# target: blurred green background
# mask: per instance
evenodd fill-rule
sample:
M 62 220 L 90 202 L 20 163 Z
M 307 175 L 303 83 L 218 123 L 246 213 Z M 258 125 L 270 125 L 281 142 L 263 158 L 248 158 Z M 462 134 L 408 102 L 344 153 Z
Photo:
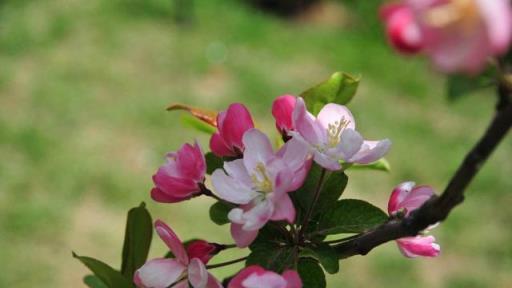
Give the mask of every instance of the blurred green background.
M 207 136 L 182 128 L 179 113 L 167 113 L 164 108 L 170 103 L 179 102 L 222 110 L 232 101 L 245 102 L 258 120 L 259 128 L 274 133 L 270 107 L 274 97 L 287 93 L 296 94 L 339 70 L 363 75 L 360 92 L 350 106 L 364 136 L 375 139 L 389 137 L 394 144 L 388 158 L 393 168 L 392 173 L 352 171 L 345 197 L 364 198 L 385 209 L 391 189 L 401 181 L 410 180 L 431 185 L 441 191 L 466 152 L 481 134 L 493 112 L 493 91 L 485 91 L 449 104 L 444 95 L 444 78 L 428 69 L 428 64 L 417 58 L 400 58 L 388 47 L 378 26 L 376 7 L 355 1 L 349 7 L 335 1 L 316 6 L 297 17 L 286 20 L 260 13 L 237 0 L 194 0 L 193 19 L 183 26 L 174 21 L 177 14 L 171 0 L 13 0 L 0 2 L 0 191 L 0 287 L 84 287 L 80 280 L 88 271 L 71 256 L 71 251 L 99 258 L 115 266 L 119 265 L 126 210 L 145 200 L 155 218 L 163 218 L 183 237 L 206 237 L 211 241 L 230 243 L 228 226 L 218 227 L 208 221 L 209 199 L 201 198 L 175 205 L 156 204 L 150 200 L 151 176 L 164 159 L 164 154 L 197 137 L 207 147 Z M 393 243 L 381 246 L 365 257 L 353 257 L 342 262 L 340 274 L 328 277 L 329 287 L 512 287 L 512 140 L 509 136 L 499 148 L 470 187 L 466 202 L 455 210 L 448 221 L 434 231 L 444 251 L 437 259 L 407 259 L 402 257 Z M 155 238 L 151 256 L 163 255 L 165 247 Z M 247 253 L 234 251 L 220 255 L 215 262 Z M 214 270 L 219 277 L 227 276 L 238 268 Z

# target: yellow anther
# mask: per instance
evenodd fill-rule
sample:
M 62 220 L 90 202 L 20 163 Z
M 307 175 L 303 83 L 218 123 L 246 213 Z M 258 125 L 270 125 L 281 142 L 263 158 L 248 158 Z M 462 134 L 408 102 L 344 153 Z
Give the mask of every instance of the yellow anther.
M 258 163 L 256 167 L 255 168 L 255 172 L 251 176 L 252 181 L 256 189 L 261 192 L 268 193 L 272 192 L 273 191 L 273 187 L 272 182 L 269 177 L 267 173 L 266 169 L 263 163 Z
M 343 117 L 339 120 L 341 121 L 336 121 L 332 124 L 328 124 L 328 142 L 328 146 L 332 148 L 337 146 L 341 139 L 341 134 L 350 122 L 351 121 L 347 120 Z

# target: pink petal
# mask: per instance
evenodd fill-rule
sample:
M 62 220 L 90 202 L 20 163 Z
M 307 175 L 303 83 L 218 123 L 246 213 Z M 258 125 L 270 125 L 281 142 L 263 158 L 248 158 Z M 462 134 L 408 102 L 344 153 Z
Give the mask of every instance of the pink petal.
M 423 37 L 419 26 L 414 17 L 413 11 L 407 5 L 391 3 L 392 4 L 387 4 L 382 7 L 380 12 L 386 23 L 386 30 L 388 38 L 391 43 L 399 52 L 406 53 L 415 53 L 420 51 L 423 45 Z
M 217 246 L 203 240 L 195 240 L 188 244 L 186 248 L 187 256 L 188 254 L 189 259 L 197 258 L 201 260 L 204 264 L 207 264 L 208 262 L 213 256 L 217 252 Z
M 249 231 L 253 230 L 257 230 L 263 227 L 268 221 L 272 215 L 274 210 L 274 204 L 269 199 L 265 199 L 260 202 L 244 211 L 242 218 L 243 220 L 243 229 Z M 228 213 L 228 219 L 230 216 Z
M 189 144 L 184 144 L 177 154 L 176 161 L 178 167 L 180 171 L 183 178 L 187 178 L 195 180 L 197 182 L 202 182 L 204 179 L 206 171 L 206 165 L 204 155 L 199 145 L 196 141 L 193 146 Z
M 183 264 L 179 262 L 174 259 L 163 259 L 154 259 L 147 262 L 139 269 L 135 272 L 134 277 L 134 282 L 138 287 L 151 288 L 165 288 L 177 281 L 182 274 L 186 268 Z
M 499 54 L 506 52 L 510 44 L 512 33 L 512 13 L 510 3 L 508 0 L 495 0 L 491 1 L 487 0 L 476 0 L 476 4 L 477 4 L 486 24 L 490 45 L 494 53 Z
M 235 179 L 239 182 L 248 187 L 252 187 L 253 183 L 251 177 L 248 172 L 244 164 L 244 160 L 242 159 L 237 159 L 232 161 L 226 162 L 228 161 L 224 162 L 224 169 L 227 173 L 227 174 Z
M 403 200 L 399 205 L 399 209 L 405 208 L 407 212 L 407 215 L 412 211 L 416 210 L 424 204 L 428 200 L 434 195 L 433 189 L 429 186 L 415 186 L 412 190 Z
M 182 178 L 177 178 L 167 174 L 163 168 L 160 168 L 157 172 L 153 177 L 153 181 L 156 187 L 168 194 L 172 195 L 177 198 L 190 196 L 192 194 L 201 191 L 196 181 L 192 179 Z
M 215 278 L 212 274 L 208 273 L 208 282 L 205 288 L 223 288 L 222 284 Z
M 190 288 L 188 281 L 188 279 L 186 279 L 173 286 L 171 287 L 174 288 Z
M 188 265 L 189 259 L 183 245 L 181 241 L 171 228 L 161 220 L 157 220 L 155 223 L 155 228 L 157 233 L 164 242 L 169 248 L 179 262 L 184 265 Z
M 229 288 L 247 288 L 243 286 L 242 287 L 242 282 L 248 277 L 253 274 L 260 275 L 264 273 L 265 273 L 265 269 L 259 266 L 254 265 L 246 267 L 242 270 L 229 282 L 228 287 Z
M 401 203 L 412 189 L 414 188 L 415 184 L 415 182 L 414 182 L 408 181 L 410 182 L 404 182 L 395 187 L 393 191 L 388 202 L 388 213 L 391 215 L 401 209 L 399 205 L 401 204 Z
M 293 124 L 296 130 L 301 137 L 305 139 L 308 143 L 313 144 L 317 144 L 322 143 L 326 136 L 324 129 L 316 121 L 314 116 L 306 110 L 306 107 L 303 99 L 299 97 L 297 100 L 293 114 Z
M 435 257 L 439 255 L 440 251 L 440 246 L 435 242 L 435 238 L 432 236 L 417 236 L 415 237 L 411 237 L 403 238 L 396 240 L 399 248 L 403 255 L 410 258 L 414 258 L 419 256 L 428 257 Z
M 274 157 L 272 146 L 267 136 L 260 131 L 256 129 L 251 129 L 246 131 L 243 137 L 243 142 L 245 146 L 244 158 L 243 158 L 245 166 L 247 169 L 247 171 L 254 171 L 258 165 L 264 165 L 270 160 Z
M 260 288 L 287 288 L 287 281 L 283 277 L 276 273 L 271 271 L 267 271 L 262 274 L 258 274 L 254 273 L 248 276 L 242 283 L 243 287 Z
M 242 141 L 243 134 L 249 129 L 254 128 L 254 124 L 251 116 L 249 112 L 243 104 L 235 103 L 229 106 L 226 112 L 225 117 L 222 123 L 222 128 L 220 125 L 219 127 L 221 135 L 229 146 L 239 148 L 242 152 L 244 147 Z
M 281 220 L 285 220 L 289 222 L 289 223 L 293 223 L 295 219 L 296 212 L 293 203 L 290 198 L 288 194 L 284 194 L 276 200 L 274 202 L 275 207 L 274 210 L 271 220 L 277 221 Z
M 247 231 L 243 229 L 242 230 L 242 225 L 238 224 L 231 224 L 231 234 L 236 244 L 239 248 L 244 248 L 249 246 L 256 238 L 258 234 L 258 230 Z
M 334 159 L 324 154 L 317 151 L 315 151 L 313 160 L 318 164 L 324 168 L 331 171 L 336 171 L 341 169 L 341 166 L 338 159 Z
M 302 288 L 302 281 L 299 275 L 296 271 L 292 270 L 287 270 L 282 274 L 283 278 L 287 281 L 287 285 L 286 288 Z
M 307 161 L 310 157 L 310 150 L 308 146 L 302 141 L 295 139 L 297 138 L 293 138 L 285 143 L 277 153 L 277 154 L 286 164 L 291 170 L 296 171 L 301 170 L 305 165 Z
M 155 187 L 151 191 L 151 197 L 154 201 L 162 203 L 175 203 L 183 201 L 188 199 L 192 197 L 190 196 L 184 197 L 174 196 L 163 191 Z
M 329 103 L 324 106 L 319 113 L 317 117 L 318 122 L 322 125 L 324 129 L 328 129 L 330 125 L 335 125 L 335 121 L 336 122 L 340 123 L 341 120 L 348 121 L 346 128 L 354 130 L 355 128 L 355 121 L 353 116 L 349 109 L 345 106 L 333 103 Z
M 213 172 L 211 179 L 213 187 L 220 198 L 235 204 L 247 204 L 259 194 L 253 191 L 242 182 L 227 175 L 225 173 L 222 169 L 218 169 Z
M 386 139 L 379 141 L 364 141 L 364 142 L 361 148 L 350 160 L 351 163 L 367 164 L 372 163 L 380 159 L 386 155 L 389 150 L 391 146 L 391 140 Z
M 197 288 L 204 288 L 208 282 L 208 273 L 205 266 L 204 265 L 198 258 L 194 258 L 190 260 L 190 264 L 188 266 L 188 278 L 191 285 L 192 283 L 192 287 Z
M 341 135 L 341 139 L 339 143 L 335 149 L 342 155 L 344 160 L 348 162 L 352 162 L 351 159 L 354 155 L 356 153 L 360 150 L 363 143 L 363 139 L 361 135 L 356 131 L 352 129 L 345 129 Z
M 296 97 L 291 95 L 283 95 L 276 98 L 273 103 L 272 108 L 272 114 L 276 121 L 276 128 L 281 132 L 285 132 L 293 129 L 292 116 L 296 101 Z
M 221 157 L 233 157 L 237 156 L 237 155 L 225 141 L 220 135 L 218 131 L 211 136 L 210 141 L 210 149 L 216 156 Z

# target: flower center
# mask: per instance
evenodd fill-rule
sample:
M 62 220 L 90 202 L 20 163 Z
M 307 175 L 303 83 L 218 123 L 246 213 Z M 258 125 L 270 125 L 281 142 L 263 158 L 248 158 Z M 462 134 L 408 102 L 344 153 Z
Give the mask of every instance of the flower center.
M 435 28 L 448 28 L 452 27 L 466 33 L 472 32 L 475 28 L 482 20 L 475 0 L 453 0 L 445 2 L 447 3 L 432 8 L 426 13 L 425 18 L 426 23 Z
M 258 163 L 255 169 L 253 174 L 251 175 L 251 179 L 254 185 L 256 190 L 265 193 L 269 193 L 273 191 L 273 186 L 269 176 L 263 163 L 259 162 L 261 163 Z
M 328 143 L 327 143 L 329 148 L 333 148 L 337 146 L 339 143 L 341 139 L 341 134 L 350 122 L 351 121 L 347 120 L 343 117 L 338 121 L 336 121 L 333 123 L 328 124 L 328 130 L 327 128 L 328 138 Z

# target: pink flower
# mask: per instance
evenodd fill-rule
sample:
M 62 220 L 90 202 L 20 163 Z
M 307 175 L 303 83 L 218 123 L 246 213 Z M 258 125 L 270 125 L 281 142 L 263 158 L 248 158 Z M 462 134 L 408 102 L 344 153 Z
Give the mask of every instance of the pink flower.
M 406 53 L 415 53 L 420 51 L 423 45 L 423 41 L 420 29 L 415 20 L 413 12 L 406 6 L 401 4 L 389 4 L 384 6 L 381 10 L 382 17 L 386 23 L 386 31 L 390 42 L 399 52 Z
M 406 216 L 423 205 L 423 204 L 435 194 L 432 188 L 428 186 L 415 186 L 415 182 L 404 182 L 397 186 L 392 193 L 388 203 L 388 212 L 391 216 L 401 212 Z M 440 251 L 440 246 L 435 242 L 435 238 L 432 236 L 420 236 L 402 238 L 395 241 L 403 255 L 410 258 L 421 256 L 428 257 L 435 257 L 439 255 Z
M 229 283 L 228 288 L 302 288 L 302 282 L 297 272 L 292 270 L 287 270 L 281 275 L 271 271 L 267 271 L 263 268 L 259 266 L 249 266 L 244 269 L 235 276 Z
M 218 131 L 211 136 L 210 143 L 210 150 L 216 155 L 220 157 L 228 156 L 229 157 L 235 157 L 241 155 L 245 149 L 242 140 L 243 134 L 249 129 L 254 128 L 254 124 L 251 115 L 245 106 L 238 103 L 234 103 L 229 106 L 227 110 L 219 113 L 217 117 L 217 125 Z
M 292 139 L 285 144 L 278 153 L 273 152 L 270 142 L 266 135 L 256 129 L 250 129 L 243 135 L 243 142 L 246 148 L 243 158 L 224 163 L 224 169 L 217 169 L 212 175 L 212 184 L 220 198 L 232 203 L 241 205 L 231 210 L 228 217 L 232 223 L 231 233 L 238 247 L 246 247 L 256 238 L 259 229 L 263 227 L 268 220 L 286 220 L 292 224 L 295 217 L 295 209 L 291 200 L 287 193 L 295 190 L 302 186 L 311 163 L 307 147 L 300 142 Z
M 509 0 L 404 0 L 399 4 L 395 5 L 394 9 L 383 8 L 390 11 L 385 18 L 388 26 L 388 34 L 392 43 L 400 42 L 421 44 L 424 52 L 428 54 L 436 67 L 447 73 L 462 72 L 473 74 L 477 73 L 484 68 L 489 57 L 501 55 L 508 51 L 512 35 L 512 8 Z
M 276 98 L 273 103 L 272 108 L 272 114 L 276 121 L 276 127 L 278 130 L 285 138 L 288 137 L 288 132 L 294 129 L 293 123 L 292 116 L 296 101 L 296 97 L 291 95 L 283 95 Z
M 388 139 L 377 141 L 365 141 L 362 137 L 355 129 L 355 121 L 350 111 L 344 106 L 332 103 L 325 105 L 319 113 L 317 118 L 307 111 L 303 98 L 298 98 L 293 114 L 293 121 L 296 131 L 291 131 L 290 134 L 295 139 L 306 144 L 312 152 L 314 156 L 314 161 L 324 168 L 331 170 L 337 170 L 341 169 L 340 161 L 342 160 L 347 163 L 351 163 L 368 164 L 376 161 L 384 156 L 390 148 L 391 143 Z
M 167 154 L 167 163 L 160 167 L 156 174 L 152 177 L 155 186 L 151 191 L 151 196 L 156 202 L 171 203 L 178 202 L 189 199 L 194 196 L 201 193 L 201 184 L 204 182 L 206 170 L 206 164 L 204 156 L 197 141 L 194 145 L 185 144 L 176 152 L 172 152 Z
M 204 263 L 199 258 L 191 257 L 187 253 L 181 241 L 173 231 L 173 230 L 160 220 L 156 220 L 155 225 L 157 233 L 175 256 L 175 258 L 159 258 L 148 261 L 134 273 L 134 282 L 138 287 L 145 288 L 165 288 L 177 282 L 180 282 L 172 287 L 180 288 L 188 288 L 190 283 L 192 288 L 222 288 L 222 285 L 207 271 Z
M 220 251 L 219 246 L 215 244 L 202 240 L 195 240 L 193 241 L 187 245 L 186 250 L 190 258 L 197 258 L 201 260 L 202 262 L 206 264 L 212 257 Z

